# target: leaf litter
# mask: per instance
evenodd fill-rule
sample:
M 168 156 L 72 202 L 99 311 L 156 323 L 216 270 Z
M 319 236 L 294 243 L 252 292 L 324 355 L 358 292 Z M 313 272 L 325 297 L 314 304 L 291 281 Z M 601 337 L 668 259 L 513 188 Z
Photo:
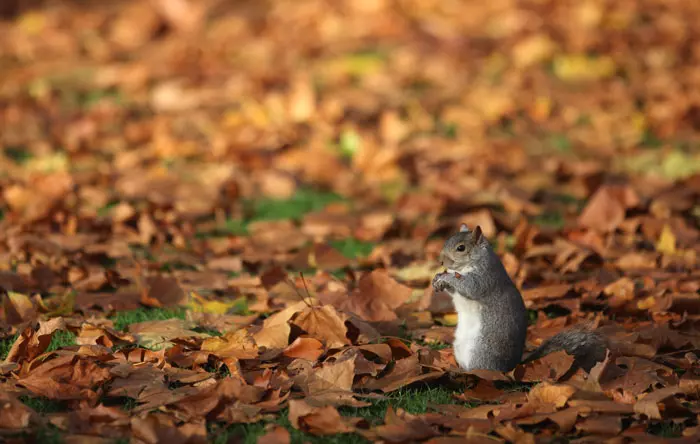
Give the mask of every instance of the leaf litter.
M 226 4 L 218 1 L 35 2 L 32 8 L 12 0 L 0 5 L 0 145 L 0 289 L 0 439 L 9 442 L 242 442 L 512 442 L 670 439 L 695 443 L 699 437 L 700 273 L 697 260 L 700 231 L 700 169 L 695 66 L 686 46 L 700 33 L 694 2 L 625 1 L 466 3 L 415 2 L 247 2 Z M 462 222 L 482 227 L 521 291 L 531 315 L 528 348 L 567 327 L 588 323 L 610 341 L 606 358 L 587 371 L 559 351 L 507 373 L 458 370 L 450 345 L 456 321 L 451 303 L 430 288 L 442 242 Z

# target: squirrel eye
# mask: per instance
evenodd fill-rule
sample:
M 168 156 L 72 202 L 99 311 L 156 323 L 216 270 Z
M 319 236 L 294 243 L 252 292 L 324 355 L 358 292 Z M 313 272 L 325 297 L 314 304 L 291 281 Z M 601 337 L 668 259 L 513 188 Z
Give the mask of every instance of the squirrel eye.
M 464 250 L 466 249 L 465 245 L 461 244 L 457 246 L 456 250 L 460 252 L 466 251 Z

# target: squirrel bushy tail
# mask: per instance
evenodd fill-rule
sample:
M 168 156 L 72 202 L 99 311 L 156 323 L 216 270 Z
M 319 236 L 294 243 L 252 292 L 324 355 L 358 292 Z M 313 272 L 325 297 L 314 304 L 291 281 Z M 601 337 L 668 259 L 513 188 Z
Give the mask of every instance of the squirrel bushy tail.
M 576 362 L 582 368 L 588 372 L 599 362 L 605 359 L 608 346 L 608 342 L 605 336 L 586 327 L 576 327 L 559 333 L 548 339 L 536 349 L 527 356 L 522 362 L 525 363 L 538 359 L 552 352 L 563 350 L 574 357 Z

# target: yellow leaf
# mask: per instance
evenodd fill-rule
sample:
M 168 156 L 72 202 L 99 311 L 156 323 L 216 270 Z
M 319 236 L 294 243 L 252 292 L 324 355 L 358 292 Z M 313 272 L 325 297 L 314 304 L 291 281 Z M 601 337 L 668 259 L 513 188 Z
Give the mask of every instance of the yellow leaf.
M 637 308 L 641 310 L 647 310 L 655 306 L 656 305 L 656 301 L 654 297 L 650 296 L 642 300 L 637 302 Z
M 193 291 L 190 294 L 190 299 L 188 306 L 192 311 L 197 312 L 220 314 L 225 314 L 234 308 L 240 308 L 244 307 L 246 301 L 245 296 L 234 300 L 208 300 Z
M 580 54 L 572 54 L 568 55 L 562 55 L 555 58 L 553 64 L 554 74 L 559 78 L 566 81 L 576 81 L 597 80 L 609 77 L 615 73 L 616 69 L 614 61 L 611 57 L 604 56 L 598 57 L 592 57 Z
M 677 149 L 672 151 L 665 156 L 660 167 L 664 177 L 675 180 L 682 179 L 698 173 L 700 170 L 700 156 L 689 154 Z
M 512 55 L 515 66 L 524 68 L 541 62 L 547 59 L 552 55 L 556 48 L 555 43 L 547 36 L 543 34 L 538 34 L 525 39 L 513 47 Z
M 381 71 L 386 63 L 384 59 L 380 54 L 366 53 L 364 54 L 350 54 L 326 61 L 324 68 L 329 72 L 335 74 L 345 74 L 360 77 L 374 74 Z
M 74 291 L 67 291 L 61 299 L 60 305 L 47 313 L 50 317 L 57 316 L 69 316 L 73 313 L 75 304 L 76 294 Z
M 437 273 L 441 271 L 442 267 L 440 264 L 433 262 L 426 262 L 424 263 L 415 264 L 403 268 L 397 271 L 394 275 L 403 281 L 431 280 Z
M 671 255 L 676 253 L 676 238 L 673 232 L 668 224 L 666 224 L 663 229 L 656 245 L 656 250 L 661 253 Z
M 456 313 L 451 313 L 443 316 L 441 324 L 448 326 L 453 326 L 457 325 L 458 317 Z
M 203 341 L 201 346 L 201 350 L 213 353 L 220 357 L 234 357 L 240 359 L 249 359 L 257 357 L 258 349 L 252 337 L 246 329 L 241 329 L 224 334 L 225 336 L 208 338 Z
M 39 12 L 30 12 L 20 17 L 17 23 L 18 27 L 23 31 L 28 34 L 32 35 L 36 35 L 40 33 L 46 26 L 47 22 L 46 15 Z
M 26 162 L 25 168 L 30 171 L 35 171 L 48 173 L 53 172 L 66 172 L 69 168 L 69 160 L 65 153 L 57 152 L 58 153 L 49 154 L 44 156 L 33 158 Z
M 316 260 L 315 250 L 313 249 L 312 248 L 308 255 L 308 263 L 310 268 L 317 268 L 318 266 Z

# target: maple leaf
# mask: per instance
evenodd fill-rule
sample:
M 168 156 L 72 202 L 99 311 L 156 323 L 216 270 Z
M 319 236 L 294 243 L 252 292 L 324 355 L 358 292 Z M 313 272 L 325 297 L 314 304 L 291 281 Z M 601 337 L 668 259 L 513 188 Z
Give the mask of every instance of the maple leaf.
M 308 333 L 310 337 L 318 339 L 325 343 L 328 348 L 339 348 L 350 344 L 347 334 L 347 328 L 345 324 L 347 316 L 339 312 L 333 307 L 329 305 L 325 305 L 320 307 L 308 307 L 293 318 L 292 323 Z

